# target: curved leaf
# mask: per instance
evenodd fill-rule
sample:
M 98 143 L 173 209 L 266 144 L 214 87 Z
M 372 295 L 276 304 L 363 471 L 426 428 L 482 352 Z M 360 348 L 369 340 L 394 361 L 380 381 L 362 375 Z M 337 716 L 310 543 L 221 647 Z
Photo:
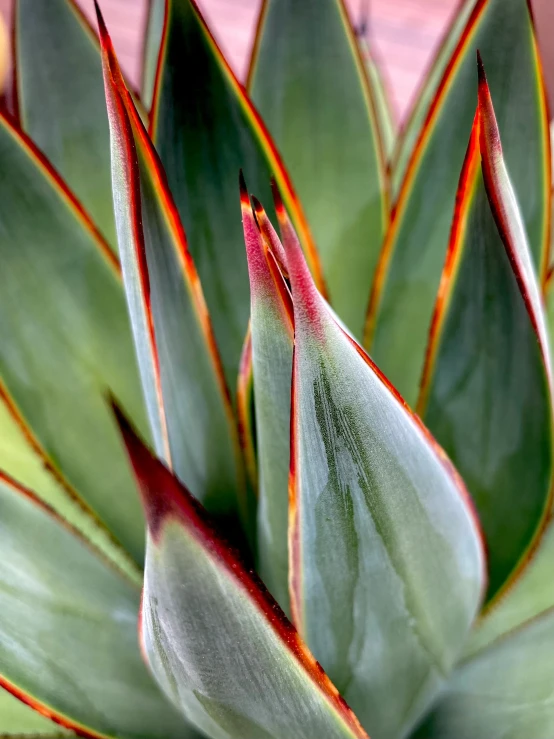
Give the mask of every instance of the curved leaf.
M 415 735 L 415 739 L 522 739 L 546 739 L 554 734 L 554 703 L 553 699 L 554 663 L 552 656 L 554 645 L 554 609 L 539 617 L 494 643 L 486 650 L 460 667 L 434 711 Z
M 236 176 L 241 167 L 255 192 L 269 200 L 269 178 L 274 173 L 293 213 L 313 270 L 319 275 L 317 256 L 301 211 L 276 149 L 257 113 L 223 57 L 205 24 L 193 0 L 168 0 L 167 18 L 162 41 L 161 60 L 152 109 L 151 134 L 166 170 L 169 184 L 189 239 L 190 249 L 201 279 L 229 387 L 235 388 L 243 341 L 249 318 L 249 298 L 248 275 L 240 223 L 237 217 Z
M 503 159 L 499 133 L 483 70 L 480 66 L 479 107 L 457 195 L 451 238 L 432 324 L 418 408 L 418 412 L 452 460 L 468 486 L 478 510 L 487 543 L 490 599 L 499 592 L 527 559 L 527 552 L 542 528 L 551 503 L 554 485 L 553 428 L 549 349 L 541 298 L 534 272 L 525 231 Z
M 182 721 L 162 697 L 141 661 L 135 630 L 139 601 L 138 591 L 122 579 L 87 545 L 32 494 L 4 475 L 0 476 L 0 685 L 53 721 L 82 735 L 93 737 L 187 737 Z
M 320 735 L 330 739 L 368 739 L 357 720 L 299 638 L 296 632 L 259 580 L 218 536 L 202 508 L 168 470 L 150 454 L 119 412 L 119 422 L 142 496 L 148 522 L 148 539 L 141 630 L 144 651 L 158 682 L 175 705 L 210 737 L 240 739 L 311 739 Z
M 438 92 L 441 81 L 455 51 L 459 44 L 467 24 L 479 0 L 461 0 L 453 12 L 452 20 L 444 35 L 440 45 L 420 87 L 414 97 L 414 105 L 396 140 L 396 145 L 391 157 L 390 167 L 391 171 L 391 186 L 394 198 L 397 196 L 418 140 L 424 130 L 426 121 L 434 99 Z
M 16 0 L 16 34 L 17 94 L 22 125 L 24 129 L 62 175 L 94 219 L 114 249 L 117 247 L 112 201 L 110 197 L 110 163 L 109 132 L 103 93 L 101 60 L 96 36 L 73 0 L 49 0 L 43 3 L 32 0 Z
M 374 360 L 411 405 L 415 403 L 424 360 L 427 337 L 445 256 L 458 181 L 475 109 L 475 83 L 474 64 L 476 49 L 482 50 L 503 141 L 506 161 L 521 209 L 534 262 L 542 281 L 547 264 L 550 172 L 547 117 L 539 59 L 526 0 L 478 0 L 438 89 L 408 168 L 381 255 L 372 294 L 366 334 L 366 343 Z
M 115 258 L 71 195 L 28 139 L 4 119 L 0 119 L 0 159 L 3 171 L 0 180 L 0 262 L 0 376 L 20 414 L 46 454 L 139 564 L 144 550 L 144 521 L 116 430 L 103 396 L 110 387 L 142 429 L 146 429 L 142 397 L 123 290 Z
M 212 511 L 227 512 L 236 509 L 236 497 L 242 483 L 238 438 L 232 410 L 197 273 L 188 249 L 185 235 L 165 179 L 163 169 L 125 87 L 106 28 L 99 15 L 108 108 L 112 137 L 114 199 L 123 272 L 144 390 L 157 451 Z
M 243 226 L 251 285 L 251 310 L 252 354 L 259 470 L 260 474 L 258 520 L 259 571 L 262 578 L 283 609 L 289 612 L 288 574 L 288 490 L 290 403 L 294 330 L 291 306 L 287 288 L 271 253 L 264 242 L 263 232 L 269 232 L 272 240 L 277 238 L 262 207 L 256 202 L 256 219 L 253 213 L 243 179 L 241 185 L 241 202 Z
M 248 87 L 255 102 L 286 161 L 302 202 L 318 247 L 331 302 L 338 314 L 358 337 L 362 334 L 369 297 L 369 291 L 379 253 L 379 249 L 389 218 L 385 161 L 376 115 L 374 93 L 370 87 L 361 55 L 342 0 L 267 0 L 262 7 L 249 77 Z
M 478 528 L 462 482 L 429 433 L 359 346 L 339 327 L 311 280 L 298 246 L 290 239 L 284 241 L 294 304 L 295 342 L 292 395 L 289 552 L 292 614 L 301 634 L 371 735 L 379 737 L 405 736 L 442 687 L 457 658 L 479 606 L 485 577 L 484 560 Z

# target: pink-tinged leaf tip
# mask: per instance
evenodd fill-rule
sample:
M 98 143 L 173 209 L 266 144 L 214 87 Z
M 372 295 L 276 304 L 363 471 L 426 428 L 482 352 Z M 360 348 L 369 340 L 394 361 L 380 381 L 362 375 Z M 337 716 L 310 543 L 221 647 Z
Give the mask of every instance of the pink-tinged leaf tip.
M 272 179 L 272 186 L 275 208 L 280 227 L 285 256 L 288 275 L 291 285 L 295 314 L 295 324 L 304 315 L 312 328 L 320 327 L 322 315 L 325 310 L 323 300 L 316 286 L 306 261 L 297 235 L 291 223 L 285 208 L 276 182 Z
M 286 255 L 281 242 L 265 210 L 260 202 L 256 197 L 252 196 L 252 202 L 258 223 L 269 248 L 275 257 L 283 273 L 288 276 L 286 265 Z

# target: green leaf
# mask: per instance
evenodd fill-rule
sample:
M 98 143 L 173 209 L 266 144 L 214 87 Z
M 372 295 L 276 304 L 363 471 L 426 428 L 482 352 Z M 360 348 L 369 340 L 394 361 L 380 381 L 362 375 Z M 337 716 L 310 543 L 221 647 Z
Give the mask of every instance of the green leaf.
M 388 85 L 379 62 L 374 56 L 370 49 L 370 45 L 366 36 L 359 36 L 358 40 L 370 86 L 373 93 L 377 123 L 385 157 L 388 163 L 394 151 L 398 133 L 398 126 L 394 109 L 390 96 Z
M 537 50 L 526 0 L 479 0 L 455 50 L 432 104 L 405 178 L 381 256 L 372 293 L 365 342 L 377 364 L 410 404 L 416 404 L 428 332 L 446 252 L 459 175 L 475 110 L 475 49 L 482 50 L 504 145 L 505 158 L 521 209 L 534 261 L 542 282 L 547 264 L 549 208 L 550 164 L 548 157 L 548 129 L 543 86 Z
M 5 689 L 0 688 L 0 734 L 3 738 L 10 737 L 32 737 L 39 736 L 48 739 L 70 735 L 70 731 L 54 723 L 16 698 Z
M 372 737 L 404 737 L 442 687 L 459 654 L 480 603 L 485 577 L 484 558 L 477 524 L 462 482 L 438 445 L 361 348 L 338 325 L 311 280 L 300 250 L 293 240 L 284 241 L 294 306 L 295 336 L 292 401 L 289 553 L 292 614 L 299 631 Z
M 254 382 L 258 461 L 260 478 L 258 516 L 258 546 L 260 575 L 283 609 L 289 613 L 288 572 L 288 491 L 291 382 L 294 329 L 290 294 L 277 265 L 271 247 L 278 239 L 261 205 L 256 200 L 256 219 L 252 211 L 245 184 L 241 180 L 241 200 L 243 227 L 250 276 L 251 298 L 252 361 Z
M 146 30 L 143 41 L 142 60 L 142 68 L 141 99 L 147 109 L 150 109 L 153 96 L 161 42 L 163 32 L 165 11 L 166 5 L 165 0 L 148 0 L 147 19 Z
M 16 22 L 17 92 L 22 126 L 61 174 L 89 212 L 113 248 L 117 248 L 112 200 L 110 196 L 110 164 L 109 133 L 103 93 L 101 60 L 96 36 L 73 0 L 49 0 L 43 3 L 32 0 L 17 0 Z
M 249 90 L 287 164 L 303 205 L 318 247 L 331 303 L 340 317 L 358 337 L 362 336 L 371 283 L 389 216 L 385 163 L 376 115 L 374 94 L 370 88 L 363 61 L 342 0 L 269 0 L 263 5 L 249 78 Z
M 554 681 L 554 661 L 552 657 L 554 646 L 554 609 L 495 642 L 486 650 L 460 667 L 434 711 L 416 734 L 414 739 L 519 739 L 545 739 L 554 735 L 554 703 L 552 696 Z
M 503 159 L 499 135 L 484 72 L 480 66 L 479 109 L 460 180 L 449 248 L 434 314 L 417 412 L 452 460 L 468 486 L 479 513 L 487 543 L 489 580 L 488 598 L 497 597 L 527 559 L 527 551 L 542 528 L 551 503 L 554 478 L 552 401 L 549 349 L 540 291 L 534 272 L 525 230 Z
M 269 178 L 274 174 L 294 215 L 295 224 L 300 230 L 304 248 L 309 252 L 311 268 L 319 275 L 317 257 L 304 219 L 276 149 L 257 113 L 223 57 L 192 0 L 168 0 L 167 20 L 162 41 L 162 62 L 152 108 L 151 134 L 166 170 L 169 184 L 189 239 L 190 249 L 201 279 L 229 387 L 235 389 L 242 347 L 249 319 L 249 284 L 240 220 L 237 216 L 236 181 L 238 170 L 242 168 L 248 181 L 263 200 L 270 200 Z
M 124 84 L 106 28 L 98 17 L 102 42 L 107 101 L 112 137 L 114 198 L 120 251 L 125 284 L 145 396 L 157 451 L 201 500 L 212 510 L 222 513 L 237 509 L 237 491 L 242 485 L 242 471 L 237 431 L 232 410 L 197 273 L 188 250 L 186 238 L 166 181 L 164 171 Z
M 104 395 L 109 387 L 142 429 L 146 429 L 143 402 L 123 290 L 116 259 L 73 198 L 28 139 L 3 118 L 0 122 L 0 160 L 3 166 L 0 181 L 0 225 L 3 236 L 0 240 L 0 377 L 18 412 L 47 456 L 137 562 L 141 562 L 144 549 L 144 520 L 114 423 L 105 404 Z
M 258 490 L 258 468 L 256 444 L 255 413 L 254 385 L 252 359 L 252 343 L 251 330 L 249 326 L 242 350 L 237 386 L 237 421 L 240 444 L 244 458 L 248 484 L 255 495 Z
M 148 522 L 147 553 L 141 627 L 143 648 L 153 673 L 164 691 L 181 711 L 209 736 L 219 739 L 311 739 L 320 736 L 330 739 L 368 739 L 357 720 L 311 655 L 276 603 L 253 573 L 218 536 L 204 510 L 169 471 L 151 455 L 118 411 L 119 422 L 142 496 Z
M 13 402 L 0 381 L 0 469 L 6 471 L 23 485 L 37 491 L 41 500 L 50 506 L 66 521 L 77 528 L 84 537 L 103 552 L 103 554 L 133 582 L 139 586 L 142 582 L 142 571 L 130 556 L 114 539 L 109 531 L 63 476 L 41 446 L 17 410 Z
M 396 140 L 396 145 L 391 157 L 391 186 L 394 199 L 398 195 L 407 169 L 414 154 L 419 137 L 425 130 L 425 121 L 449 63 L 452 56 L 460 42 L 468 21 L 480 0 L 464 0 L 455 8 L 451 23 L 445 33 L 431 65 L 420 88 L 415 96 L 415 101 L 412 109 Z
M 56 517 L 35 496 L 4 475 L 0 475 L 0 678 L 0 685 L 61 725 L 89 737 L 125 737 L 141 739 L 148 737 L 186 737 L 186 727 L 160 694 L 142 662 L 135 633 L 140 593 L 118 574 L 70 528 Z

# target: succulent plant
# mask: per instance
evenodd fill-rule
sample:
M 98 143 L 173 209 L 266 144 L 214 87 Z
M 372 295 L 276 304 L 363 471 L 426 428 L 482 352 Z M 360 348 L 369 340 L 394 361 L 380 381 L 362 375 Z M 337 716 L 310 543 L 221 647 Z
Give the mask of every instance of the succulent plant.
M 342 0 L 264 0 L 246 89 L 236 80 L 193 0 L 152 0 L 144 50 L 143 89 L 139 95 L 126 83 L 98 7 L 98 38 L 71 0 L 17 0 L 14 111 L 0 117 L 0 735 L 8 738 L 85 736 L 95 739 L 362 739 L 548 739 L 554 735 L 554 576 L 552 384 L 548 321 L 554 323 L 550 253 L 550 140 L 543 82 L 531 16 L 525 0 L 467 0 L 456 15 L 405 126 L 398 132 L 368 39 L 355 36 Z

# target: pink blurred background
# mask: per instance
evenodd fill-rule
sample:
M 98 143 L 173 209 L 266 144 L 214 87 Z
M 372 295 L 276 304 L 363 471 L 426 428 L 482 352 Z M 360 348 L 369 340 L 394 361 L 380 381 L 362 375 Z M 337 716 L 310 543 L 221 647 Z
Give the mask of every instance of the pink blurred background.
M 353 21 L 357 22 L 364 6 L 369 7 L 370 35 L 374 50 L 382 64 L 389 86 L 396 113 L 399 121 L 405 116 L 427 66 L 460 0 L 346 0 Z M 244 80 L 258 12 L 261 0 L 198 0 L 199 5 L 238 76 Z M 140 76 L 140 60 L 141 42 L 148 0 L 99 0 L 123 67 L 132 82 L 137 84 Z M 552 111 L 554 99 L 554 0 L 532 0 L 541 48 Z M 93 0 L 77 0 L 87 15 L 93 18 Z M 0 0 L 0 12 L 9 18 L 13 0 Z

